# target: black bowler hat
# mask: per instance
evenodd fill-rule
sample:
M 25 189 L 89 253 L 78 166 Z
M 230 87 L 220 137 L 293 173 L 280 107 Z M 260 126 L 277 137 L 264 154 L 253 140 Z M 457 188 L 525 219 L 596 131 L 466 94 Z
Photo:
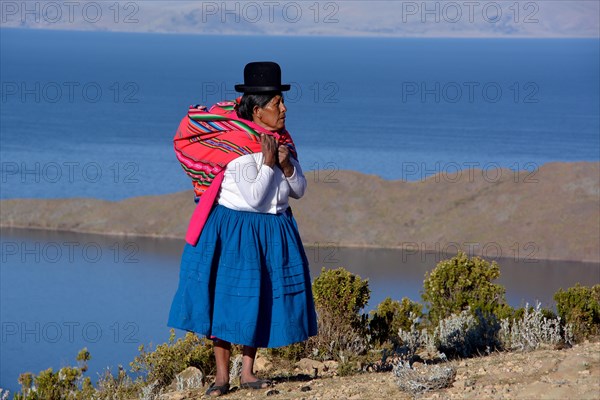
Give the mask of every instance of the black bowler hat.
M 271 91 L 286 91 L 290 90 L 290 85 L 288 84 L 281 85 L 281 70 L 279 65 L 274 62 L 251 62 L 246 65 L 244 69 L 244 84 L 235 85 L 234 87 L 237 92 L 250 93 L 250 94 Z

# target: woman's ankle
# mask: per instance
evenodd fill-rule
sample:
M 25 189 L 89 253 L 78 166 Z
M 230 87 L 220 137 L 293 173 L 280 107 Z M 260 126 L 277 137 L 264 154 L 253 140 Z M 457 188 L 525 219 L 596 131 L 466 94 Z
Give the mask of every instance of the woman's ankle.
M 240 376 L 240 382 L 245 383 L 253 382 L 257 380 L 259 379 L 253 374 L 255 373 L 249 374 L 245 373 L 247 374 L 242 373 Z
M 216 364 L 216 372 L 215 381 L 218 386 L 222 385 L 229 382 L 229 369 L 230 357 L 231 353 L 230 348 L 231 346 L 229 342 L 219 341 L 215 343 L 214 349 L 214 353 Z
M 218 373 L 215 377 L 215 383 L 217 386 L 221 386 L 225 384 L 229 383 L 229 374 L 225 375 L 219 375 Z

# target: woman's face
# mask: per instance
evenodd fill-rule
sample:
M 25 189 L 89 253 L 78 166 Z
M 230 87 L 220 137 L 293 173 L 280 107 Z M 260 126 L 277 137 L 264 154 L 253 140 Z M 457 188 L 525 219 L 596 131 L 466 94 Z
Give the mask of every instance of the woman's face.
M 262 108 L 255 106 L 253 112 L 253 122 L 271 131 L 277 131 L 285 127 L 285 114 L 287 110 L 282 96 L 276 95 Z

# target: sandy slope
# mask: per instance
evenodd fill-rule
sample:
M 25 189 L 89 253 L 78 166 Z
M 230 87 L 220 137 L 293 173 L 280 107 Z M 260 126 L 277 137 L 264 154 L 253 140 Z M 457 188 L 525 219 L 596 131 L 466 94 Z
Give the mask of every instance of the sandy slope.
M 546 163 L 534 172 L 503 170 L 490 171 L 472 170 L 456 174 L 445 172 L 418 182 L 387 181 L 375 176 L 349 171 L 313 171 L 306 173 L 309 184 L 305 198 L 291 202 L 305 243 L 334 243 L 340 246 L 363 246 L 394 247 L 455 253 L 457 248 L 494 258 L 498 256 L 526 259 L 559 259 L 600 262 L 600 162 Z M 194 205 L 190 191 L 167 195 L 132 198 L 117 202 L 88 199 L 35 200 L 31 199 L 5 200 L 0 202 L 0 226 L 67 230 L 85 232 L 153 236 L 183 237 Z

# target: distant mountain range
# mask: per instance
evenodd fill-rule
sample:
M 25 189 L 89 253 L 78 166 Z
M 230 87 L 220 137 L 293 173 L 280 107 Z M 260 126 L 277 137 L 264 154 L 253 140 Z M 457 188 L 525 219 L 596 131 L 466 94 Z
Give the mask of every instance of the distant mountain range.
M 237 35 L 304 35 L 406 37 L 529 38 L 600 37 L 600 1 L 563 0 L 523 1 L 434 1 L 347 1 L 191 1 L 76 1 L 38 1 L 34 2 L 0 1 L 0 26 L 37 29 L 86 30 Z

